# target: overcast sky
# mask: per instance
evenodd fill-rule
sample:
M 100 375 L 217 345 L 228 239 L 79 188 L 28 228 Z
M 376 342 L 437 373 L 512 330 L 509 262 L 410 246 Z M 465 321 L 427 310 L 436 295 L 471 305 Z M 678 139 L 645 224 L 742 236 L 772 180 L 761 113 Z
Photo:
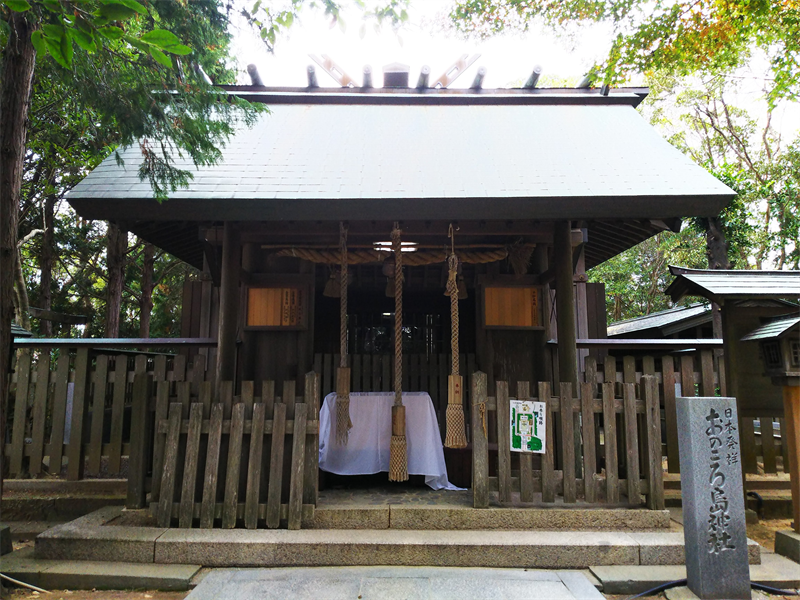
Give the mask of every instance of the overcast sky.
M 308 54 L 327 54 L 360 85 L 364 65 L 372 66 L 374 87 L 382 86 L 382 67 L 395 61 L 411 66 L 411 83 L 415 82 L 423 65 L 431 67 L 430 80 L 434 81 L 463 54 L 481 56 L 451 87 L 469 87 L 479 66 L 487 69 L 483 88 L 518 87 L 530 74 L 535 64 L 542 65 L 544 76 L 572 82 L 578 82 L 592 65 L 603 58 L 610 47 L 612 36 L 607 26 L 581 27 L 573 37 L 556 35 L 548 29 L 534 27 L 526 34 L 503 35 L 484 41 L 475 39 L 465 40 L 445 30 L 448 9 L 453 0 L 412 0 L 409 10 L 410 20 L 397 33 L 388 24 L 376 31 L 374 22 L 365 23 L 360 10 L 350 10 L 343 13 L 344 26 L 334 24 L 319 11 L 306 10 L 286 34 L 278 39 L 274 54 L 270 54 L 256 32 L 242 21 L 235 32 L 234 53 L 239 61 L 239 83 L 250 84 L 245 68 L 248 63 L 255 63 L 266 86 L 307 86 L 306 67 L 313 63 Z M 762 77 L 767 69 L 766 61 L 755 60 L 752 68 L 739 71 L 740 92 L 734 97 L 734 103 L 750 110 L 753 115 L 764 114 Z M 784 102 L 773 116 L 772 125 L 786 141 L 796 136 L 800 126 L 800 106 Z M 317 79 L 321 87 L 338 87 L 338 83 L 317 66 Z M 633 78 L 632 85 L 644 85 L 644 78 Z
M 469 87 L 479 66 L 487 68 L 484 88 L 508 87 L 528 77 L 534 65 L 539 63 L 550 76 L 580 80 L 596 59 L 602 57 L 608 49 L 608 43 L 600 28 L 581 36 L 580 43 L 574 46 L 566 39 L 559 40 L 551 33 L 540 32 L 524 35 L 506 35 L 486 41 L 461 39 L 443 30 L 450 0 L 416 0 L 409 9 L 410 21 L 397 33 L 387 24 L 376 32 L 374 22 L 365 23 L 359 11 L 344 12 L 345 27 L 334 24 L 320 12 L 308 10 L 295 22 L 288 35 L 278 40 L 274 54 L 269 54 L 258 37 L 243 24 L 236 38 L 235 52 L 243 67 L 250 63 L 256 63 L 265 85 L 306 86 L 306 67 L 312 63 L 309 54 L 327 54 L 355 80 L 361 83 L 363 66 L 368 64 L 372 67 L 375 86 L 381 86 L 383 65 L 399 61 L 411 67 L 411 78 L 415 82 L 422 65 L 431 67 L 431 81 L 435 79 L 463 54 L 481 54 L 480 59 L 451 87 Z M 323 87 L 339 85 L 318 67 L 318 82 Z M 250 83 L 243 72 L 239 83 Z

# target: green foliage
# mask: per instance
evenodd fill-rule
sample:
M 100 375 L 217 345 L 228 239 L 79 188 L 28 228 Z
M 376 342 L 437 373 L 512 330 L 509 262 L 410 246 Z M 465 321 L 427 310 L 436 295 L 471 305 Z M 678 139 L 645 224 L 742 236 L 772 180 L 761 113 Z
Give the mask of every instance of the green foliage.
M 661 75 L 655 78 L 653 92 L 646 102 L 653 110 L 653 122 L 665 132 L 672 143 L 738 193 L 738 197 L 720 214 L 721 223 L 730 246 L 729 257 L 735 268 L 798 268 L 797 232 L 800 219 L 800 192 L 798 180 L 800 138 L 786 141 L 772 128 L 773 106 L 767 102 L 756 104 L 748 110 L 735 106 L 730 99 L 736 95 L 740 85 L 723 75 L 709 76 L 694 82 L 688 89 L 683 81 Z M 705 219 L 695 219 L 691 224 L 700 231 L 706 231 L 709 225 Z
M 105 28 L 93 53 L 77 42 L 69 70 L 49 58 L 37 61 L 28 130 L 20 208 L 19 239 L 30 239 L 21 246 L 23 269 L 32 306 L 39 306 L 45 204 L 50 201 L 56 205 L 55 246 L 56 261 L 52 269 L 52 311 L 90 316 L 89 335 L 103 336 L 106 287 L 106 225 L 82 221 L 64 201 L 69 190 L 118 147 L 138 143 L 146 159 L 140 175 L 150 179 L 155 195 L 162 198 L 189 181 L 191 175 L 173 165 L 174 158 L 185 154 L 201 165 L 218 159 L 220 147 L 237 122 L 252 123 L 259 108 L 235 101 L 222 101 L 219 92 L 196 75 L 193 65 L 199 65 L 218 83 L 232 83 L 236 74 L 225 66 L 228 46 L 227 19 L 215 0 L 194 0 L 187 4 L 170 0 L 150 0 L 147 14 Z M 194 269 L 163 253 L 156 255 L 152 335 L 176 335 L 183 277 L 197 275 Z M 142 244 L 134 241 L 127 257 L 127 286 L 123 289 L 121 335 L 138 334 Z M 127 38 L 149 41 L 172 50 L 178 60 L 163 65 L 150 51 L 145 53 L 128 43 Z M 79 329 L 56 326 L 55 335 L 81 335 Z M 187 55 L 189 45 L 196 50 Z
M 456 0 L 450 16 L 455 27 L 463 33 L 485 37 L 509 30 L 526 31 L 533 22 L 542 22 L 562 31 L 574 24 L 605 23 L 612 28 L 612 41 L 606 60 L 594 70 L 605 83 L 620 83 L 631 73 L 651 73 L 660 70 L 679 77 L 693 73 L 719 73 L 747 63 L 752 47 L 758 47 L 768 55 L 775 81 L 770 97 L 773 104 L 780 98 L 796 98 L 800 81 L 800 4 L 793 0 L 520 0 Z
M 771 126 L 773 109 L 764 101 L 759 115 L 732 105 L 729 100 L 738 87 L 723 76 L 712 76 L 690 83 L 659 71 L 651 80 L 651 93 L 642 109 L 650 120 L 677 147 L 739 194 L 717 217 L 728 244 L 728 259 L 734 269 L 800 269 L 800 182 L 800 138 L 786 144 Z M 606 285 L 609 322 L 640 316 L 671 307 L 663 291 L 672 280 L 666 268 L 669 264 L 708 269 L 706 237 L 711 226 L 708 218 L 691 218 L 679 234 L 662 233 L 593 269 L 589 275 L 591 281 L 604 281 Z
M 326 16 L 330 17 L 332 25 L 338 24 L 340 28 L 345 29 L 346 25 L 341 15 L 343 3 L 337 0 L 287 0 L 282 3 L 265 2 L 256 0 L 252 6 L 243 8 L 241 13 L 250 25 L 256 29 L 268 50 L 272 52 L 279 37 L 285 33 L 302 13 L 304 9 L 322 10 Z M 374 20 L 377 24 L 390 23 L 391 27 L 398 28 L 409 19 L 406 8 L 411 0 L 350 0 L 349 3 L 359 8 L 365 20 Z
M 589 282 L 605 282 L 608 323 L 644 315 L 672 307 L 670 300 L 663 292 L 672 280 L 667 267 L 672 264 L 696 268 L 706 268 L 704 236 L 693 227 L 684 227 L 680 233 L 663 232 L 616 256 L 589 271 Z

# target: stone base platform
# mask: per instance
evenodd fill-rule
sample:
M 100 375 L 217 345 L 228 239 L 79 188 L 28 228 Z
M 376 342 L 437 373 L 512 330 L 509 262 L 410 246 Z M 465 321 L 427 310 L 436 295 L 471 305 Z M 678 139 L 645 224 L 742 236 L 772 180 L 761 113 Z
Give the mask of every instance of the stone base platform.
M 206 567 L 308 566 L 427 566 L 544 568 L 567 569 L 603 565 L 679 565 L 684 563 L 683 533 L 679 531 L 598 531 L 506 530 L 354 529 L 253 530 L 189 529 L 119 526 L 109 525 L 123 512 L 117 507 L 107 507 L 77 520 L 43 532 L 36 538 L 36 558 L 47 559 L 200 565 Z M 749 546 L 751 563 L 760 563 L 759 546 L 752 541 Z

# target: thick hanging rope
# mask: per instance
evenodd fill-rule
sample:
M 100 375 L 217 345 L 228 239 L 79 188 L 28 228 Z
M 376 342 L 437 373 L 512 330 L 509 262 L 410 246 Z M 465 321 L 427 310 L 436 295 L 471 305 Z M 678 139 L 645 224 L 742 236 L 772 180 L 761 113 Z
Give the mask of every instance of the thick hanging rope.
M 341 445 L 346 445 L 349 437 L 349 431 L 352 427 L 350 416 L 350 371 L 348 367 L 347 348 L 348 263 L 347 240 L 347 228 L 341 223 L 340 228 L 340 255 L 341 259 L 340 270 L 340 364 L 337 373 L 336 426 L 336 442 Z
M 446 429 L 445 446 L 449 448 L 464 448 L 467 444 L 465 429 L 465 421 L 462 392 L 463 388 L 463 380 L 459 373 L 459 319 L 457 278 L 458 260 L 454 250 L 454 231 L 451 223 L 448 235 L 451 239 L 451 252 L 448 258 L 448 269 L 447 292 L 450 296 L 451 316 L 451 353 L 452 357 L 451 374 L 448 379 L 448 404 L 446 410 Z
M 391 238 L 395 259 L 395 270 L 394 274 L 395 284 L 395 350 L 394 383 L 395 399 L 392 411 L 392 433 L 390 445 L 389 481 L 408 481 L 407 445 L 405 431 L 405 408 L 402 401 L 402 289 L 403 285 L 401 232 L 398 223 L 395 223 L 391 234 Z

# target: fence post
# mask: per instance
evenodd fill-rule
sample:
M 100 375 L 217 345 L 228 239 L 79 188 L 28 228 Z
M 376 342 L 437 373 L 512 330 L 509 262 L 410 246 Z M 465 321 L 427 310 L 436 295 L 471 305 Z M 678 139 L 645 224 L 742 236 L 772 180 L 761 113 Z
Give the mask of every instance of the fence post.
M 312 504 L 316 506 L 318 497 L 319 480 L 318 476 L 319 446 L 319 376 L 313 371 L 305 375 L 304 401 L 308 408 L 308 420 L 318 422 L 315 433 L 307 435 L 306 439 L 303 496 L 303 504 Z
M 648 508 L 655 510 L 663 510 L 665 506 L 662 465 L 660 404 L 658 394 L 658 386 L 655 376 L 643 376 L 645 403 L 649 466 L 648 470 L 649 490 L 647 501 Z
M 488 492 L 488 451 L 486 403 L 487 399 L 487 375 L 482 372 L 475 372 L 472 377 L 472 412 L 471 416 L 472 426 L 473 458 L 473 508 L 488 508 L 489 501 Z
M 83 431 L 86 419 L 88 406 L 87 400 L 90 384 L 89 378 L 90 368 L 88 354 L 88 348 L 82 347 L 77 350 L 74 368 L 75 378 L 74 382 L 70 437 L 67 452 L 68 465 L 67 470 L 67 479 L 73 481 L 82 479 L 84 474 Z
M 151 438 L 149 430 L 150 424 L 148 405 L 150 387 L 149 374 L 141 372 L 135 375 L 132 393 L 132 411 L 128 485 L 126 507 L 130 509 L 143 508 L 146 500 L 145 479 L 147 471 L 148 454 L 147 450 L 148 442 Z

